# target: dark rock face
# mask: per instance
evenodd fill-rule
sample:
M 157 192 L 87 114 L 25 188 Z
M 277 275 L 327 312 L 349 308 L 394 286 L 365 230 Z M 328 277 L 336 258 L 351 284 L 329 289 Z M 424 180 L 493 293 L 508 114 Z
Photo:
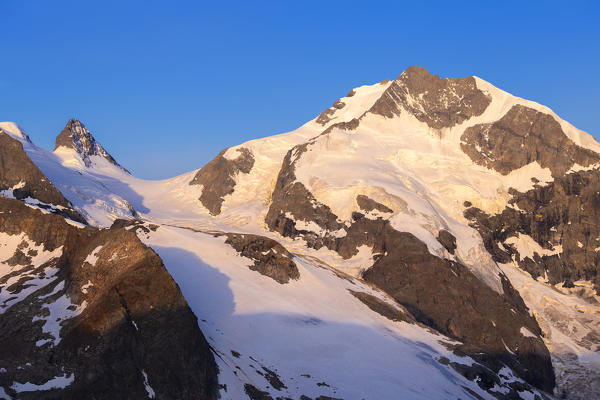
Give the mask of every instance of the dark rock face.
M 392 321 L 413 323 L 416 322 L 413 316 L 404 308 L 398 305 L 398 309 L 393 306 L 370 294 L 362 292 L 350 291 L 350 293 L 373 311 Z
M 29 265 L 31 260 L 21 259 L 9 274 L 0 278 L 2 288 L 17 296 L 37 283 L 38 287 L 0 314 L 0 368 L 7 371 L 0 374 L 0 385 L 9 395 L 16 396 L 15 389 L 27 382 L 40 386 L 57 376 L 71 381 L 63 388 L 18 393 L 18 399 L 83 399 L 148 398 L 152 392 L 156 398 L 175 399 L 216 399 L 218 386 L 216 365 L 209 347 L 200 330 L 196 319 L 175 283 L 156 254 L 139 240 L 135 233 L 117 226 L 100 231 L 90 227 L 78 229 L 65 223 L 61 217 L 32 209 L 17 200 L 0 198 L 0 231 L 10 235 L 24 234 L 32 242 L 43 245 L 44 251 L 57 251 L 58 255 L 40 265 Z M 5 286 L 12 275 L 10 288 Z
M 295 162 L 307 149 L 310 143 L 306 143 L 295 147 L 286 153 L 272 196 L 271 204 L 264 220 L 270 229 L 279 233 L 283 236 L 292 237 L 302 236 L 308 242 L 311 247 L 317 248 L 322 247 L 324 238 L 317 233 L 297 228 L 294 221 L 308 221 L 313 222 L 324 230 L 333 232 L 339 230 L 344 226 L 332 212 L 329 207 L 317 201 L 307 188 L 301 183 L 296 181 L 295 170 Z
M 103 148 L 101 144 L 97 142 L 85 125 L 76 119 L 71 119 L 56 138 L 55 149 L 59 148 L 61 146 L 71 148 L 77 151 L 87 167 L 91 166 L 90 156 L 101 156 L 113 164 L 128 172 L 123 167 L 119 165 L 113 157 Z
M 317 117 L 316 122 L 322 125 L 326 125 L 328 123 L 332 120 L 332 117 L 336 110 L 342 109 L 345 105 L 341 100 L 337 100 L 333 105 L 333 106 L 329 108 L 324 111 Z M 349 92 L 349 97 L 351 97 Z M 354 93 L 352 93 L 353 97 Z
M 497 262 L 509 262 L 514 255 L 520 267 L 531 274 L 533 278 L 547 275 L 550 284 L 562 283 L 566 285 L 578 280 L 588 280 L 593 282 L 597 293 L 600 293 L 600 252 L 595 251 L 600 247 L 600 226 L 597 221 L 600 217 L 600 170 L 572 172 L 544 186 L 537 186 L 524 193 L 513 191 L 510 203 L 516 205 L 518 210 L 509 206 L 498 215 L 489 215 L 474 207 L 468 208 L 464 214 L 471 222 L 471 226 L 479 231 L 487 249 Z M 519 234 L 528 235 L 544 249 L 558 253 L 552 255 L 534 254 L 533 259 L 520 255 L 515 247 L 506 241 L 510 238 Z
M 457 246 L 456 245 L 456 238 L 448 231 L 441 229 L 438 234 L 437 239 L 444 247 L 450 254 L 454 254 L 455 251 Z
M 386 206 L 371 199 L 367 196 L 363 195 L 359 195 L 356 197 L 356 201 L 361 210 L 368 212 L 372 212 L 370 211 L 376 210 L 383 213 L 391 213 L 394 211 Z
M 268 392 L 262 391 L 254 386 L 250 384 L 245 384 L 244 389 L 245 392 L 248 396 L 250 400 L 273 400 L 273 398 Z
M 352 120 L 344 122 L 341 122 L 335 123 L 331 125 L 320 134 L 322 135 L 326 135 L 335 129 L 338 129 L 348 131 L 354 130 L 358 127 L 360 123 L 360 119 L 358 118 L 353 118 Z
M 497 373 L 503 365 L 507 365 L 527 382 L 543 390 L 550 391 L 554 388 L 554 377 L 549 353 L 539 335 L 541 331 L 535 319 L 529 315 L 528 310 L 519 295 L 503 277 L 504 294 L 499 294 L 482 282 L 464 266 L 453 261 L 441 259 L 430 254 L 425 244 L 409 233 L 395 231 L 387 221 L 359 218 L 351 227 L 346 238 L 339 239 L 338 248 L 351 248 L 362 244 L 373 245 L 373 253 L 381 255 L 363 275 L 364 279 L 382 289 L 410 311 L 418 321 L 464 343 L 457 350 L 468 355 Z M 523 326 L 539 337 L 524 337 L 520 331 Z
M 293 260 L 293 256 L 282 246 L 274 240 L 258 235 L 226 233 L 227 238 L 225 243 L 228 244 L 238 251 L 242 256 L 254 260 L 254 265 L 249 268 L 273 279 L 281 284 L 287 283 L 291 280 L 295 280 L 299 279 L 300 275 L 297 267 Z
M 73 209 L 71 204 L 31 160 L 23 148 L 22 143 L 0 130 L 0 191 L 5 191 L 5 196 L 11 196 L 20 200 L 28 198 L 35 199 L 44 204 L 37 203 L 36 206 L 67 217 L 77 222 L 86 223 L 85 219 Z
M 248 174 L 254 165 L 255 160 L 250 150 L 243 148 L 238 148 L 239 156 L 231 161 L 223 156 L 227 150 L 227 148 L 220 153 L 212 160 L 199 170 L 189 185 L 203 185 L 203 189 L 200 200 L 213 216 L 220 214 L 223 201 L 225 196 L 234 192 L 235 184 L 235 176 L 240 173 Z
M 505 175 L 536 160 L 544 168 L 550 168 L 554 177 L 562 176 L 576 163 L 585 167 L 600 161 L 600 155 L 590 150 L 578 146 L 564 134 L 560 125 L 552 116 L 521 105 L 515 105 L 499 120 L 490 124 L 480 124 L 466 129 L 461 138 L 461 149 L 476 163 L 495 170 Z
M 389 118 L 400 114 L 402 108 L 414 115 L 419 121 L 427 123 L 431 128 L 439 129 L 456 125 L 471 117 L 481 115 L 490 103 L 491 99 L 478 89 L 474 77 L 453 79 L 449 78 L 443 79 L 436 75 L 432 75 L 423 67 L 409 67 L 394 81 L 372 107 L 370 112 Z

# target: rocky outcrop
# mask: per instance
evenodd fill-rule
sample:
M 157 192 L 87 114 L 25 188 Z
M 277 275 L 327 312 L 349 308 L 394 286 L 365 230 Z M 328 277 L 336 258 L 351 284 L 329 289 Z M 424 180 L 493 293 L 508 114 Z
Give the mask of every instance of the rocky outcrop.
M 318 249 L 323 246 L 327 236 L 298 226 L 295 221 L 311 222 L 322 231 L 329 232 L 337 231 L 344 226 L 337 216 L 333 214 L 328 206 L 319 202 L 302 183 L 297 181 L 295 174 L 296 162 L 307 149 L 311 142 L 294 147 L 286 154 L 273 191 L 270 206 L 264 221 L 271 230 L 279 233 L 283 236 L 295 238 L 301 235 L 310 246 Z
M 457 350 L 468 355 L 497 373 L 506 364 L 521 378 L 542 390 L 551 391 L 554 386 L 554 378 L 549 354 L 540 336 L 541 330 L 518 294 L 506 279 L 502 278 L 505 293 L 499 294 L 477 278 L 466 266 L 453 261 L 439 258 L 429 253 L 426 245 L 408 232 L 398 232 L 382 219 L 372 220 L 359 217 L 351 227 L 347 237 L 339 240 L 340 249 L 348 250 L 366 244 L 373 247 L 373 254 L 380 254 L 372 266 L 364 272 L 363 278 L 383 290 L 412 313 L 417 320 L 463 343 Z M 522 327 L 532 332 L 532 336 L 523 336 Z
M 231 246 L 239 252 L 241 256 L 255 261 L 249 268 L 271 278 L 281 284 L 287 283 L 291 280 L 295 280 L 299 279 L 300 275 L 297 267 L 293 260 L 293 255 L 277 242 L 269 238 L 257 235 L 245 234 L 225 233 L 226 238 L 225 243 Z
M 371 212 L 375 210 L 384 213 L 392 213 L 393 211 L 388 207 L 371 199 L 365 195 L 357 195 L 356 200 L 357 204 L 361 210 L 363 210 L 367 212 Z
M 403 307 L 396 304 L 394 306 L 380 299 L 373 295 L 367 293 L 350 290 L 350 293 L 373 311 L 392 321 L 414 323 L 416 321 L 412 315 Z
M 224 150 L 220 153 L 212 160 L 199 170 L 189 185 L 202 185 L 203 189 L 200 198 L 201 203 L 207 208 L 212 215 L 216 215 L 220 214 L 223 201 L 225 196 L 234 192 L 236 182 L 235 179 L 239 173 L 249 174 L 254 164 L 254 157 L 249 149 L 243 148 L 237 148 L 236 150 L 239 154 L 235 159 L 229 159 L 224 156 L 228 149 Z
M 119 398 L 216 399 L 218 389 L 216 365 L 209 347 L 200 330 L 196 319 L 176 284 L 166 270 L 160 258 L 140 241 L 134 232 L 118 226 L 102 230 L 87 227 L 80 229 L 67 224 L 62 217 L 35 210 L 16 200 L 0 198 L 0 230 L 9 243 L 22 242 L 15 247 L 23 254 L 10 261 L 1 260 L 2 272 L 0 283 L 3 305 L 0 309 L 0 370 L 0 386 L 9 395 L 24 399 L 110 399 Z
M 558 122 L 552 116 L 521 105 L 515 105 L 500 119 L 493 123 L 476 125 L 466 129 L 461 138 L 461 149 L 476 163 L 497 171 L 505 175 L 532 162 L 537 161 L 542 168 L 550 168 L 553 177 L 563 176 L 575 163 L 585 167 L 600 161 L 600 155 L 588 149 L 579 146 L 566 136 Z
M 116 162 L 116 160 L 103 148 L 101 144 L 97 142 L 85 125 L 75 118 L 68 121 L 65 127 L 56 138 L 55 145 L 55 150 L 62 146 L 73 149 L 77 152 L 87 167 L 90 167 L 92 163 L 91 156 L 98 156 L 102 157 L 112 164 L 119 167 L 129 174 L 129 172 Z
M 391 118 L 405 110 L 413 115 L 420 121 L 435 129 L 448 128 L 460 123 L 474 116 L 481 115 L 491 102 L 490 97 L 477 88 L 475 78 L 471 77 L 454 79 L 450 78 L 442 79 L 438 76 L 431 75 L 425 68 L 413 66 L 408 68 L 389 86 L 381 97 L 374 103 L 369 112 Z
M 332 116 L 335 114 L 336 110 L 339 110 L 345 107 L 345 103 L 340 100 L 337 100 L 333 105 L 333 106 L 329 108 L 324 111 L 317 117 L 316 121 L 317 123 L 322 125 L 326 125 L 332 120 Z M 350 97 L 354 95 L 351 91 L 348 96 L 349 97 Z
M 320 134 L 322 135 L 326 135 L 335 129 L 337 129 L 347 131 L 355 130 L 360 124 L 360 118 L 354 118 L 349 121 L 341 122 L 340 122 L 332 124 Z
M 0 130 L 0 196 L 10 197 L 27 202 L 34 206 L 53 213 L 59 214 L 81 223 L 86 223 L 85 219 L 75 210 L 71 204 L 31 160 L 24 149 L 22 143 Z
M 437 239 L 444 247 L 450 254 L 454 254 L 455 251 L 457 246 L 456 243 L 456 238 L 451 233 L 446 230 L 442 229 L 443 230 L 440 230 L 438 234 Z
M 487 249 L 497 262 L 507 263 L 515 258 L 521 268 L 530 273 L 533 278 L 547 278 L 550 284 L 563 284 L 567 286 L 578 280 L 592 281 L 598 294 L 600 291 L 600 226 L 597 222 L 600 215 L 600 171 L 596 169 L 571 173 L 557 178 L 552 182 L 543 186 L 536 185 L 533 189 L 523 193 L 512 191 L 513 196 L 508 207 L 498 214 L 490 215 L 474 207 L 466 208 L 465 215 L 480 233 Z M 520 254 L 517 240 L 523 236 L 529 237 L 540 248 L 532 254 Z

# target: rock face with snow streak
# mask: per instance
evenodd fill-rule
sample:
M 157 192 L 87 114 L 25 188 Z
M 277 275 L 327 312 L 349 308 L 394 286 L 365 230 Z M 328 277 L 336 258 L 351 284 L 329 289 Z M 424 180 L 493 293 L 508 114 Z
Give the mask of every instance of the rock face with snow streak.
M 515 192 L 510 205 L 499 214 L 489 215 L 474 207 L 467 209 L 465 214 L 475 228 L 480 232 L 489 251 L 498 262 L 504 263 L 515 259 L 521 269 L 526 271 L 535 279 L 543 279 L 554 285 L 560 284 L 566 287 L 573 287 L 574 281 L 588 281 L 592 283 L 596 292 L 600 294 L 600 271 L 598 267 L 600 260 L 600 224 L 597 223 L 600 212 L 600 171 L 594 170 L 573 172 L 560 177 L 547 185 L 538 185 L 525 193 Z
M 138 398 L 216 398 L 217 383 L 214 359 L 200 330 L 196 319 L 175 283 L 165 269 L 160 258 L 140 241 L 133 231 L 120 227 L 100 231 L 92 227 L 79 228 L 69 225 L 59 215 L 45 214 L 13 199 L 0 198 L 0 233 L 3 241 L 0 283 L 0 341 L 0 385 L 7 395 L 25 399 Z
M 402 112 L 409 112 L 422 122 L 435 129 L 457 125 L 474 116 L 481 115 L 490 103 L 491 99 L 477 87 L 474 77 L 454 79 L 450 78 L 442 79 L 438 76 L 431 75 L 424 67 L 409 67 L 395 80 L 375 103 L 369 111 L 391 119 Z
M 26 201 L 46 210 L 66 216 L 78 222 L 85 222 L 84 218 L 74 209 L 72 205 L 54 185 L 31 160 L 25 152 L 21 143 L 0 129 L 0 189 L 4 196 Z
M 56 138 L 55 150 L 61 147 L 73 148 L 80 156 L 88 168 L 92 165 L 91 156 L 99 156 L 105 159 L 110 163 L 121 168 L 126 171 L 123 167 L 121 167 L 111 155 L 105 150 L 101 144 L 97 142 L 90 132 L 83 123 L 76 119 L 72 119 L 67 122 L 65 127 Z
M 254 158 L 252 154 L 248 149 L 242 148 L 238 148 L 233 158 L 225 158 L 228 149 L 222 151 L 218 156 L 198 171 L 190 185 L 202 185 L 203 189 L 200 200 L 205 207 L 209 210 L 212 215 L 218 215 L 221 211 L 221 206 L 224 200 L 224 196 L 233 193 L 235 185 L 235 178 L 238 173 L 248 174 L 254 165 Z
M 254 263 L 249 268 L 271 278 L 281 284 L 287 283 L 291 280 L 297 280 L 300 276 L 296 265 L 293 260 L 293 256 L 282 246 L 276 241 L 266 237 L 256 235 L 227 233 L 225 243 L 231 246 L 239 252 L 241 256 L 253 260 Z
M 554 177 L 561 177 L 576 164 L 581 166 L 587 167 L 600 161 L 600 155 L 590 150 L 577 145 L 564 134 L 559 123 L 550 115 L 522 105 L 515 105 L 498 121 L 488 124 L 479 124 L 467 129 L 461 137 L 461 147 L 471 158 L 475 163 L 494 169 L 505 175 L 532 162 L 537 161 L 542 168 L 550 168 Z

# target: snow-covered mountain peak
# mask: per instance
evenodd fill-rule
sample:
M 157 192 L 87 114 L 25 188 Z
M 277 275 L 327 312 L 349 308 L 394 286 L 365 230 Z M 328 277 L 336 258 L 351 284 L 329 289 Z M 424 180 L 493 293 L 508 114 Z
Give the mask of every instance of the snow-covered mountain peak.
M 71 120 L 59 136 L 54 154 L 35 146 L 15 124 L 0 123 L 6 141 L 4 154 L 11 154 L 18 138 L 24 151 L 0 184 L 9 212 L 26 191 L 36 194 L 38 175 L 24 175 L 24 162 L 30 159 L 43 177 L 64 195 L 63 207 L 72 207 L 88 225 L 86 232 L 100 226 L 113 244 L 121 240 L 113 231 L 126 227 L 158 253 L 189 302 L 217 357 L 222 399 L 237 399 L 262 393 L 268 398 L 420 398 L 509 398 L 550 398 L 551 394 L 578 393 L 580 388 L 597 381 L 600 363 L 598 295 L 600 287 L 597 259 L 600 252 L 600 224 L 596 224 L 600 186 L 600 144 L 543 106 L 503 91 L 478 77 L 444 78 L 419 67 L 409 67 L 395 79 L 355 88 L 314 119 L 294 131 L 257 139 L 224 150 L 202 168 L 164 181 L 144 181 L 124 172 L 79 120 Z M 121 258 L 97 243 L 89 243 L 77 261 L 101 267 Z M 137 335 L 148 328 L 132 319 L 125 325 Z M 101 283 L 85 275 L 78 293 Z M 153 374 L 141 374 L 144 383 L 159 388 Z M 0 219 L 25 220 L 0 209 Z M 21 256 L 15 247 L 6 256 Z
M 388 118 L 400 115 L 403 111 L 407 112 L 434 129 L 450 128 L 472 117 L 480 115 L 484 112 L 491 102 L 491 97 L 479 89 L 474 77 L 460 78 L 447 78 L 443 79 L 436 75 L 430 74 L 425 68 L 413 66 L 406 69 L 386 90 L 370 109 L 371 113 L 378 114 Z
M 82 122 L 76 119 L 70 119 L 65 127 L 57 137 L 56 142 L 55 151 L 62 147 L 74 150 L 82 160 L 86 167 L 91 167 L 93 162 L 91 156 L 97 156 L 101 157 L 110 163 L 124 170 L 116 161 L 103 147 L 99 142 L 97 142 L 91 133 Z

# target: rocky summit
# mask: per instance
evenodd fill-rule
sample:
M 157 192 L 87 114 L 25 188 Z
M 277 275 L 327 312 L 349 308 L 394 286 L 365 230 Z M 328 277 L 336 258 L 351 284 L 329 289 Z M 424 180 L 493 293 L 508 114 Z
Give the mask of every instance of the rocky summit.
M 57 137 L 54 152 L 42 149 L 15 123 L 0 124 L 0 398 L 15 399 L 348 399 L 600 399 L 600 144 L 544 106 L 506 93 L 478 77 L 442 78 L 421 67 L 410 67 L 395 79 L 356 88 L 297 130 L 227 148 L 200 169 L 163 181 L 144 181 L 126 171 L 79 120 L 70 120 Z

